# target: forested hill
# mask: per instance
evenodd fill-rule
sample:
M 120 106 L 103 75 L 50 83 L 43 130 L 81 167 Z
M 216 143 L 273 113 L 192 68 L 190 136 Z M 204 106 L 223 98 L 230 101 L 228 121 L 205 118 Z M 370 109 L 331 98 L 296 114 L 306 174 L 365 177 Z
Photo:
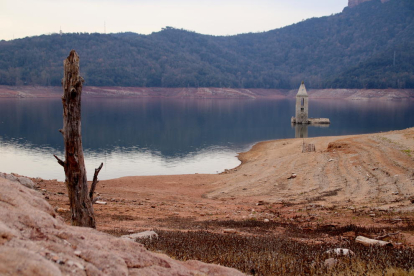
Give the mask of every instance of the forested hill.
M 309 88 L 414 88 L 414 0 L 392 0 L 383 4 L 378 0 L 373 0 L 359 5 L 353 8 L 345 8 L 342 13 L 330 16 L 309 19 L 293 25 L 267 32 L 242 34 L 234 36 L 210 36 L 168 27 L 159 32 L 146 35 L 131 33 L 109 34 L 54 34 L 0 42 L 0 84 L 9 85 L 60 85 L 63 72 L 63 62 L 71 49 L 75 49 L 81 57 L 81 71 L 86 85 L 103 86 L 172 87 L 221 87 L 244 88 L 297 88 L 303 79 Z

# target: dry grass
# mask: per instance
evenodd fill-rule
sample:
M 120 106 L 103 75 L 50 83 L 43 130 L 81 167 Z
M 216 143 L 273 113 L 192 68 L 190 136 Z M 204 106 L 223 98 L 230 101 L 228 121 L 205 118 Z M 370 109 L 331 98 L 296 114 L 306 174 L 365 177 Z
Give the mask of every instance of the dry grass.
M 161 230 L 155 230 L 159 235 L 158 239 L 144 239 L 139 241 L 150 250 L 164 253 L 179 260 L 197 260 L 232 267 L 251 275 L 414 275 L 414 250 L 410 248 L 376 247 L 366 247 L 355 243 L 353 239 L 337 240 L 337 242 L 313 242 L 333 237 L 337 237 L 351 231 L 358 235 L 363 235 L 371 237 L 378 235 L 383 231 L 392 232 L 394 228 L 368 228 L 352 225 L 331 228 L 321 227 L 310 231 L 306 231 L 294 224 L 249 220 L 237 221 L 232 220 L 196 222 L 188 220 L 181 221 L 177 219 L 173 221 L 175 225 L 183 223 L 179 229 L 184 229 L 192 223 L 190 230 L 175 230 L 171 231 Z M 325 266 L 324 261 L 330 257 L 325 251 L 338 247 L 351 249 L 356 254 L 352 258 L 346 257 L 339 257 L 339 264 L 330 269 Z M 220 233 L 222 228 L 229 228 L 236 229 L 238 233 L 234 234 Z M 273 230 L 283 226 L 286 230 L 284 234 L 275 235 Z M 109 232 L 117 236 L 130 233 L 121 229 Z M 410 224 L 402 228 L 408 231 L 414 227 Z
M 376 275 L 384 275 L 383 271 L 389 271 L 388 275 L 392 275 L 393 271 L 399 275 L 410 275 L 414 268 L 414 251 L 410 249 L 372 247 L 368 248 L 358 244 L 352 243 L 346 245 L 342 244 L 335 245 L 321 244 L 316 245 L 293 241 L 287 238 L 272 236 L 247 236 L 232 234 L 223 234 L 204 231 L 157 231 L 160 239 L 146 240 L 140 240 L 149 250 L 160 251 L 179 260 L 187 260 L 194 259 L 209 263 L 214 263 L 235 268 L 252 275 Z M 326 268 L 323 261 L 329 257 L 325 251 L 337 247 L 345 246 L 355 252 L 355 256 L 351 258 L 342 256 L 338 265 L 331 269 Z

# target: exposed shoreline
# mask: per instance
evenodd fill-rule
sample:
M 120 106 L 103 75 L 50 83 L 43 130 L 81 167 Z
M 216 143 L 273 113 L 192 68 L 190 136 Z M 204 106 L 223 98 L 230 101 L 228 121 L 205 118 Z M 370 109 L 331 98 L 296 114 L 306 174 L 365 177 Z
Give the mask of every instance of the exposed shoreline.
M 105 231 L 137 231 L 157 228 L 168 229 L 176 229 L 176 224 L 172 221 L 194 221 L 194 225 L 201 221 L 258 219 L 281 220 L 296 217 L 301 210 L 311 208 L 311 216 L 317 220 L 299 220 L 299 224 L 306 223 L 307 227 L 316 226 L 322 222 L 337 225 L 359 224 L 364 225 L 384 225 L 385 218 L 381 215 L 389 217 L 394 213 L 402 212 L 412 218 L 414 206 L 411 202 L 414 195 L 414 156 L 414 128 L 380 133 L 356 135 L 306 138 L 304 142 L 316 145 L 316 152 L 302 153 L 303 139 L 284 139 L 257 143 L 250 150 L 239 155 L 242 165 L 218 175 L 212 174 L 165 175 L 157 176 L 134 176 L 100 181 L 97 188 L 97 193 L 108 205 L 95 205 L 99 230 Z M 57 207 L 65 218 L 69 219 L 67 193 L 64 183 L 51 180 L 35 180 L 40 189 L 45 189 L 51 205 Z M 408 243 L 414 245 L 414 237 L 408 236 Z M 376 217 L 372 218 L 372 212 L 376 212 Z M 357 219 L 354 210 L 358 210 Z M 293 172 L 297 177 L 291 178 Z
M 214 88 L 210 87 L 204 88 L 167 88 L 145 87 L 103 87 L 85 86 L 83 89 L 83 96 L 89 98 L 89 97 L 120 98 L 165 98 L 188 99 L 274 99 L 295 98 L 298 89 L 245 89 L 223 88 Z M 414 89 L 308 89 L 309 97 L 315 99 L 336 99 L 359 100 L 371 100 L 375 99 L 382 100 L 414 100 Z M 10 86 L 0 85 L 0 98 L 61 98 L 63 89 L 59 86 L 53 87 L 31 86 Z
M 345 248 L 355 252 L 355 261 L 361 254 L 371 254 L 378 248 L 366 248 L 355 244 L 355 237 L 361 235 L 379 239 L 385 238 L 397 248 L 386 247 L 385 252 L 393 254 L 410 253 L 414 244 L 412 225 L 414 221 L 414 156 L 414 127 L 402 130 L 369 134 L 266 141 L 257 143 L 248 151 L 240 154 L 241 165 L 220 175 L 178 175 L 126 177 L 98 182 L 97 194 L 105 204 L 94 204 L 98 231 L 80 227 L 70 227 L 70 214 L 67 193 L 64 183 L 51 180 L 33 179 L 37 192 L 0 178 L 4 191 L 3 218 L 9 228 L 3 227 L 3 241 L 7 249 L 3 251 L 3 258 L 10 261 L 9 267 L 18 267 L 16 260 L 37 260 L 36 264 L 56 271 L 55 263 L 62 269 L 73 268 L 75 260 L 79 269 L 88 271 L 94 265 L 104 271 L 104 267 L 116 273 L 121 269 L 141 272 L 148 268 L 164 267 L 172 271 L 176 269 L 214 269 L 222 275 L 242 275 L 234 270 L 195 261 L 180 262 L 170 259 L 182 259 L 188 251 L 187 246 L 197 252 L 197 245 L 205 245 L 206 239 L 214 239 L 214 246 L 226 239 L 230 245 L 242 243 L 242 252 L 257 252 L 256 239 L 260 239 L 262 244 L 272 241 L 296 248 L 295 255 L 301 250 L 316 252 L 325 258 L 328 249 Z M 144 230 L 156 230 L 160 238 L 150 247 L 152 240 L 139 240 L 156 253 L 148 252 L 142 245 L 113 237 L 139 232 Z M 316 152 L 301 153 L 303 141 L 316 145 Z M 212 259 L 213 251 L 207 250 L 207 257 L 191 257 L 210 263 L 218 263 L 217 259 Z M 225 265 L 243 269 L 230 259 Z M 232 247 L 225 247 L 226 252 L 236 252 Z M 314 257 L 322 266 L 324 258 Z M 28 268 L 38 272 L 32 262 Z M 276 252 L 286 253 L 283 247 Z M 169 244 L 166 251 L 163 241 Z M 43 196 L 53 207 L 43 201 Z M 108 260 L 115 260 L 108 266 Z M 112 234 L 112 237 L 100 231 Z

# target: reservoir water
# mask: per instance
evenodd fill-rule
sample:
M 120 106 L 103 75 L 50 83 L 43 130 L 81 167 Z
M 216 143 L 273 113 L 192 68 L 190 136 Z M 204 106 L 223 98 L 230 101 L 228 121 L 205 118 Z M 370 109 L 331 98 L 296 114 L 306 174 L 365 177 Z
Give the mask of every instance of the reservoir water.
M 110 179 L 124 176 L 141 175 L 215 173 L 235 167 L 240 164 L 236 153 L 248 150 L 252 145 L 260 141 L 295 137 L 295 130 L 290 123 L 290 119 L 294 114 L 294 99 L 272 100 L 198 100 L 85 98 L 82 103 L 82 135 L 88 179 L 92 178 L 94 169 L 103 161 L 104 166 L 100 174 L 100 179 Z M 0 172 L 15 173 L 32 177 L 64 180 L 64 172 L 54 159 L 53 153 L 63 158 L 63 137 L 58 131 L 62 126 L 62 105 L 60 99 L 0 99 Z M 414 115 L 413 102 L 321 100 L 310 99 L 309 110 L 310 117 L 330 117 L 331 125 L 324 128 L 309 126 L 307 137 L 369 133 L 402 129 L 414 126 Z

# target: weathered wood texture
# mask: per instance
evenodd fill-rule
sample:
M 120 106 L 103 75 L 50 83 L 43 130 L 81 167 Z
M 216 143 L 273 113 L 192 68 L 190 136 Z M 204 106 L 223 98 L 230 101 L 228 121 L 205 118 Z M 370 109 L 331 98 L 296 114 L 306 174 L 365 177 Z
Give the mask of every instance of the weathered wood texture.
M 81 97 L 83 80 L 79 73 L 79 57 L 73 49 L 64 63 L 64 77 L 62 81 L 64 93 L 62 98 L 63 108 L 63 128 L 61 131 L 64 137 L 65 153 L 65 160 L 63 163 L 65 174 L 65 182 L 68 190 L 71 212 L 72 225 L 96 228 L 93 206 L 88 191 L 87 177 L 84 160 L 81 132 Z M 62 161 L 58 159 L 60 165 Z
M 93 203 L 96 201 L 92 199 L 94 198 L 93 197 L 96 186 L 99 181 L 98 180 L 98 175 L 103 166 L 103 163 L 101 163 L 101 164 L 97 169 L 96 167 L 93 179 L 90 190 L 89 195 L 89 196 Z
M 380 246 L 392 246 L 392 243 L 384 241 L 367 238 L 363 236 L 358 236 L 355 241 L 357 242 L 355 243 L 360 243 L 366 246 L 375 246 L 373 245 Z

